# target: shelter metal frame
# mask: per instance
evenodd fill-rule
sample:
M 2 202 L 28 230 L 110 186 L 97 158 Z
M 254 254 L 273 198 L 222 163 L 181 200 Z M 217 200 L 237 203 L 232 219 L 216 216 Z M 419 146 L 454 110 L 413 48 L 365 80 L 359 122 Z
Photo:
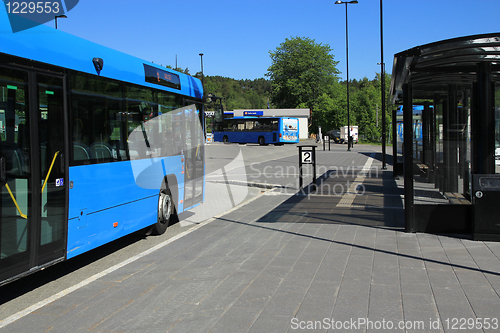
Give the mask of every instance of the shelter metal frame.
M 407 232 L 426 232 L 472 234 L 475 239 L 500 240 L 500 226 L 493 221 L 500 213 L 485 204 L 486 200 L 476 195 L 479 182 L 474 179 L 496 179 L 500 185 L 499 167 L 495 163 L 495 152 L 500 145 L 500 33 L 493 33 L 455 38 L 415 47 L 394 55 L 390 93 L 393 104 L 403 104 L 402 131 L 402 152 L 397 149 L 396 113 L 393 114 L 394 128 L 393 134 L 394 176 L 404 175 L 405 209 L 405 228 Z M 489 198 L 498 197 L 500 203 L 500 188 L 493 188 L 486 192 Z M 413 110 L 415 104 L 424 105 L 421 114 L 416 114 Z

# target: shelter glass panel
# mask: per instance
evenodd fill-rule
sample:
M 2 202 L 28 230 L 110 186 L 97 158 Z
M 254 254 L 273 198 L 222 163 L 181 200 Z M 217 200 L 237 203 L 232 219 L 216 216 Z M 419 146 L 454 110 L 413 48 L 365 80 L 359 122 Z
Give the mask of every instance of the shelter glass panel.
M 413 160 L 414 200 L 415 205 L 424 204 L 470 204 L 471 182 L 471 146 L 470 111 L 472 87 L 468 85 L 460 86 L 455 85 L 451 86 L 444 85 L 439 89 L 440 93 L 435 95 L 435 99 L 425 101 L 413 99 L 414 104 L 412 112 L 412 156 Z
M 495 173 L 500 173 L 500 82 L 495 82 L 495 106 L 494 104 L 495 112 Z
M 397 134 L 396 132 L 397 159 L 396 159 L 398 163 L 403 163 L 403 141 L 404 143 L 403 134 L 403 118 L 402 107 L 399 107 L 397 112 L 396 113 L 396 128 Z

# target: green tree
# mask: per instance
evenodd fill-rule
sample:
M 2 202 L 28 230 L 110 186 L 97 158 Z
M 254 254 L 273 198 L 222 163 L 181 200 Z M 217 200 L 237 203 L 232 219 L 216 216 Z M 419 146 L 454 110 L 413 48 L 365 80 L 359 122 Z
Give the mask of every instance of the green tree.
M 322 127 L 324 134 L 330 130 L 337 129 L 347 124 L 347 115 L 346 108 L 347 110 L 346 88 L 339 83 L 334 83 L 330 88 L 329 92 L 322 95 L 318 98 L 318 102 L 313 109 L 313 119 L 314 123 Z
M 239 80 L 218 76 L 205 76 L 204 81 L 204 89 L 206 94 L 210 93 L 223 98 L 224 105 L 226 110 L 243 109 L 262 109 L 266 108 L 269 94 L 271 89 L 271 85 L 270 81 L 263 78 L 252 80 Z
M 379 142 L 382 134 L 382 106 L 380 93 L 381 83 L 381 78 L 380 73 L 376 73 L 376 77 L 371 81 L 366 77 L 360 80 L 352 80 L 349 82 L 350 90 L 350 113 L 351 125 L 358 125 L 360 138 L 364 138 L 366 141 Z M 389 129 L 391 120 L 390 103 L 386 100 L 386 134 L 390 135 Z M 390 75 L 386 74 L 386 98 L 389 96 L 389 89 Z M 346 80 L 340 83 L 344 88 L 345 94 Z M 347 125 L 346 121 L 343 125 Z
M 316 102 L 319 97 L 328 92 L 329 87 L 338 81 L 338 76 L 339 72 L 336 66 L 339 62 L 334 61 L 334 56 L 330 53 L 332 50 L 329 45 L 318 44 L 313 40 L 308 38 L 294 37 L 286 40 L 278 46 L 276 50 L 269 52 L 272 60 L 272 64 L 268 69 L 267 77 L 269 77 L 272 83 L 271 100 L 274 105 L 279 108 L 296 108 L 300 106 L 305 106 L 313 109 Z

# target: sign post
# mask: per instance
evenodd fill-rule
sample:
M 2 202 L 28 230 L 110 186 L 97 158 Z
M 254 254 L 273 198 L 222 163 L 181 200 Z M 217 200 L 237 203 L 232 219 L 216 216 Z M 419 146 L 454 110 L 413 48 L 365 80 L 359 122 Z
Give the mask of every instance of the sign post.
M 326 141 L 328 141 L 328 147 L 330 152 L 331 148 L 330 141 L 330 137 L 329 135 L 325 135 L 324 137 L 323 144 L 323 151 L 326 151 L 325 144 L 326 146 Z
M 311 146 L 306 145 L 302 145 L 298 146 L 299 150 L 299 188 L 302 189 L 303 185 L 303 165 L 307 164 L 311 164 L 313 169 L 313 183 L 316 187 L 316 156 L 315 152 L 316 146 L 310 145 Z

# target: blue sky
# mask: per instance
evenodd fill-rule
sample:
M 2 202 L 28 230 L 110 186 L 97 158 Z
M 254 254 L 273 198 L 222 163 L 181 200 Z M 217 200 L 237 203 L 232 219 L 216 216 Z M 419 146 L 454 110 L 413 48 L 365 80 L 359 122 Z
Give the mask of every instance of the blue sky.
M 217 75 L 238 79 L 254 79 L 263 77 L 271 63 L 269 51 L 274 50 L 287 38 L 299 36 L 314 39 L 317 43 L 330 44 L 343 80 L 346 76 L 345 47 L 345 5 L 335 5 L 333 0 L 151 0 L 141 1 L 119 0 L 81 0 L 76 7 L 67 14 L 68 19 L 58 19 L 58 29 L 155 63 L 175 66 L 176 54 L 179 68 L 189 68 L 191 75 L 200 70 L 200 53 L 204 53 L 203 59 L 205 75 Z M 415 46 L 450 38 L 483 33 L 499 32 L 499 27 L 500 0 L 384 0 L 384 58 L 387 72 L 392 72 L 393 54 Z M 376 72 L 380 72 L 380 6 L 380 0 L 359 0 L 358 4 L 348 5 L 349 41 L 349 75 L 351 79 L 374 78 Z M 53 21 L 47 24 L 53 26 Z

